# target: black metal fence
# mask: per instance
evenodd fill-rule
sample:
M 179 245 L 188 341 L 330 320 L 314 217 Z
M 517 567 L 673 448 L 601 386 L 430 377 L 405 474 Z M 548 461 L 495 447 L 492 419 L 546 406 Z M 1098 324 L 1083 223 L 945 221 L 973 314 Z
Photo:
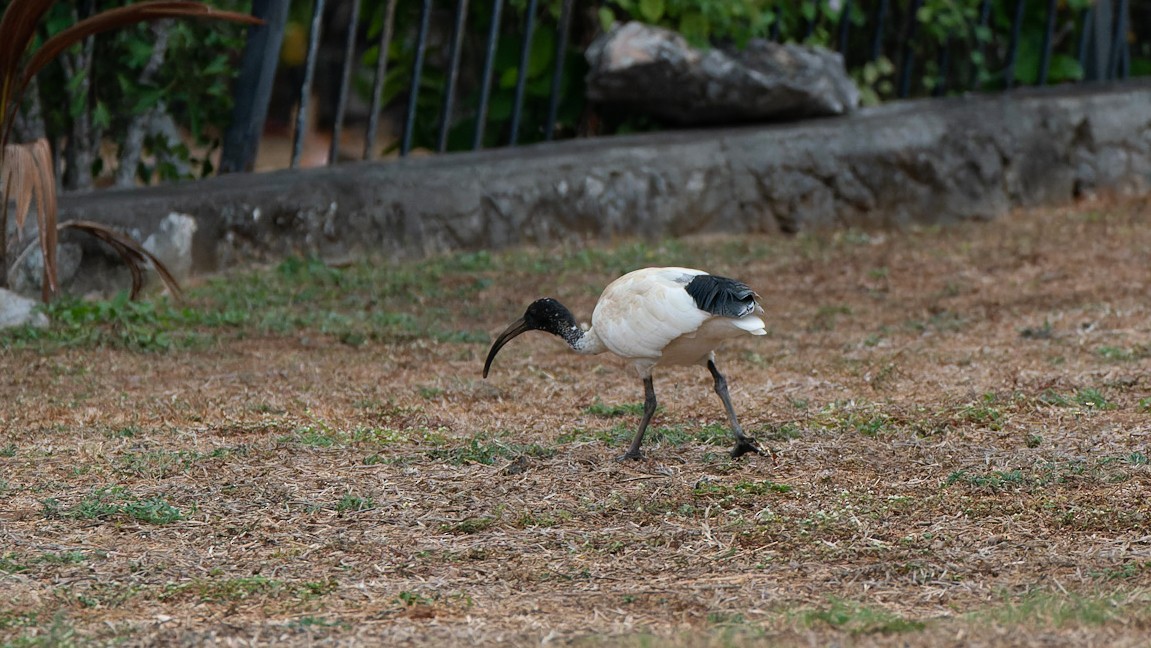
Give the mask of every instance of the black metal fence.
M 253 0 L 253 11 L 268 23 L 251 31 L 243 60 L 234 124 L 226 135 L 221 169 L 229 172 L 251 167 L 267 108 L 277 86 L 273 82 L 293 13 L 308 29 L 301 63 L 290 76 L 291 95 L 274 102 L 296 106 L 291 166 L 299 164 L 304 134 L 314 111 L 332 135 L 328 161 L 336 162 L 352 104 L 363 135 L 362 160 L 393 152 L 404 157 L 416 147 L 442 152 L 628 130 L 628 122 L 605 125 L 582 99 L 582 49 L 608 18 L 629 19 L 627 8 L 639 3 L 579 0 Z M 929 0 L 824 0 L 771 5 L 769 38 L 780 41 L 820 42 L 840 52 L 853 75 L 878 99 L 1004 90 L 1023 85 L 1120 79 L 1151 72 L 1151 0 L 958 0 L 946 3 Z M 381 118 L 388 114 L 394 132 L 381 143 Z

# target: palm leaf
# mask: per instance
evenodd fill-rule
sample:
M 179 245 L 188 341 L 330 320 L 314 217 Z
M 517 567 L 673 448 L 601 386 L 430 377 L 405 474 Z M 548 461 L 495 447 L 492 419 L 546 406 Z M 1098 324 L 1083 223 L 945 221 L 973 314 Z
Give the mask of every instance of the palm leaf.
M 160 260 L 133 238 L 96 222 L 80 220 L 70 220 L 59 225 L 59 230 L 73 229 L 90 234 L 106 243 L 116 251 L 128 267 L 132 277 L 132 286 L 130 298 L 134 300 L 139 296 L 144 284 L 144 270 L 150 265 L 158 274 L 172 295 L 177 299 L 182 298 L 182 290 L 177 280 Z
M 30 180 L 29 168 L 32 164 L 31 153 L 27 145 L 5 145 L 3 149 L 3 155 L 0 159 L 0 183 L 3 187 L 4 207 L 6 211 L 10 200 L 14 203 L 14 209 L 12 213 L 16 226 L 17 235 L 21 233 L 28 212 L 29 212 L 34 191 Z
M 43 293 L 45 301 L 57 292 L 56 270 L 57 228 L 57 210 L 56 187 L 50 148 L 46 139 L 41 138 L 35 142 L 17 145 L 5 145 L 0 163 L 0 184 L 4 189 L 4 220 L 0 222 L 6 222 L 8 200 L 13 200 L 15 207 L 13 214 L 17 232 L 21 233 L 34 198 L 36 207 L 39 244 L 44 261 Z
M 0 73 L 3 77 L 0 104 L 6 112 L 10 104 L 12 85 L 21 77 L 17 72 L 24 54 L 31 43 L 36 32 L 37 25 L 56 0 L 12 0 L 0 20 Z
M 33 143 L 24 145 L 32 151 L 33 169 L 34 174 L 31 184 L 34 190 L 36 204 L 40 247 L 44 262 L 43 271 L 42 293 L 44 301 L 48 301 L 58 292 L 57 277 L 57 228 L 58 212 L 55 177 L 50 148 L 46 139 L 42 138 Z

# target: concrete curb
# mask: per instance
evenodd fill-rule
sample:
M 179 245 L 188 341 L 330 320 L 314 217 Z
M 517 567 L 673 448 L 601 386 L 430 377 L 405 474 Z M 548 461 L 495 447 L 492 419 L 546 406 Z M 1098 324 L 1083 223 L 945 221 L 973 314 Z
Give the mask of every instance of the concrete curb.
M 166 186 L 65 195 L 61 200 L 62 218 L 84 218 L 120 226 L 144 241 L 174 230 L 193 237 L 190 245 L 178 242 L 159 246 L 183 257 L 169 260 L 186 275 L 219 271 L 235 265 L 299 254 L 341 260 L 363 254 L 414 256 L 455 249 L 497 248 L 520 244 L 629 235 L 661 237 L 701 232 L 786 232 L 845 226 L 898 226 L 996 218 L 1015 206 L 1065 203 L 1088 192 L 1139 193 L 1151 188 L 1151 82 L 1141 81 L 1122 84 L 1064 86 L 984 96 L 898 102 L 840 117 L 769 126 L 685 131 L 551 143 L 508 149 L 381 162 L 344 164 L 321 169 L 234 175 Z

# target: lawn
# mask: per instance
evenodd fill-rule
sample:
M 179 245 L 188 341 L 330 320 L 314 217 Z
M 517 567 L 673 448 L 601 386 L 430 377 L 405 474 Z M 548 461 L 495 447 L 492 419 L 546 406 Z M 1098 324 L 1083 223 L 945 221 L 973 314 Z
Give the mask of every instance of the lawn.
M 1147 645 L 1151 616 L 1151 201 L 1134 200 L 1019 212 L 993 222 L 893 231 L 838 231 L 785 237 L 725 236 L 460 253 L 417 262 L 365 262 L 338 268 L 299 258 L 190 285 L 186 302 L 66 301 L 51 305 L 52 329 L 11 331 L 0 338 L 0 641 L 4 646 L 270 644 L 538 645 L 541 641 L 582 646 L 871 645 Z M 769 336 L 733 342 L 718 355 L 745 428 L 777 454 L 730 460 L 725 415 L 702 366 L 656 371 L 660 406 L 639 462 L 617 463 L 638 421 L 644 389 L 628 366 L 611 356 L 577 357 L 552 335 L 526 334 L 503 349 L 486 381 L 479 376 L 489 343 L 534 297 L 554 295 L 586 319 L 601 288 L 621 272 L 648 265 L 688 265 L 744 280 L 763 297 Z

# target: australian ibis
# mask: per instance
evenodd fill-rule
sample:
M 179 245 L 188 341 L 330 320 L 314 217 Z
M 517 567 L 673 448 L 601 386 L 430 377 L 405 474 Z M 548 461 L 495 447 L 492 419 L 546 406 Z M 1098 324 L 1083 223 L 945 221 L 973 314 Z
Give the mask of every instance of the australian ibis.
M 631 362 L 643 382 L 645 393 L 643 416 L 629 449 L 620 459 L 640 459 L 642 438 L 658 405 L 651 376 L 655 366 L 705 364 L 714 380 L 714 390 L 723 402 L 737 443 L 730 453 L 734 459 L 748 452 L 762 452 L 757 442 L 742 430 L 731 402 L 726 381 L 715 364 L 715 349 L 727 339 L 745 335 L 765 335 L 764 311 L 752 289 L 738 281 L 693 269 L 677 267 L 653 267 L 634 271 L 621 276 L 606 287 L 594 308 L 590 329 L 581 329 L 571 311 L 555 299 L 543 298 L 530 304 L 523 316 L 511 324 L 495 340 L 486 359 L 482 375 L 486 378 L 493 361 L 500 349 L 516 336 L 531 330 L 540 330 L 559 336 L 576 352 L 582 354 L 612 353 Z

